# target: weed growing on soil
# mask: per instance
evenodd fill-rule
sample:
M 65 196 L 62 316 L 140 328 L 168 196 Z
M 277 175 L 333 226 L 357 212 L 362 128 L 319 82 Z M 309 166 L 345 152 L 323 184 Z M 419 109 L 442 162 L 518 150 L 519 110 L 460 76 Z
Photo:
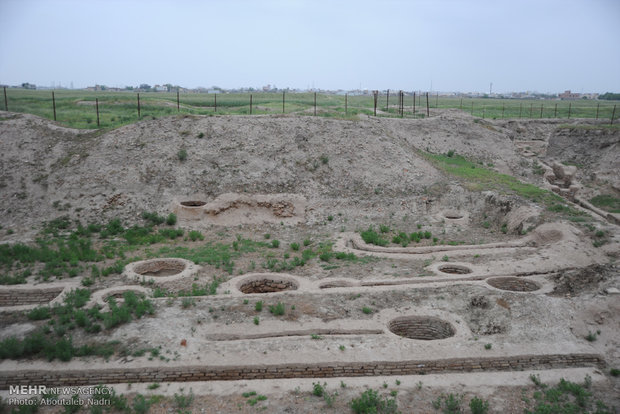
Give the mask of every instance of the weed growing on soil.
M 586 376 L 582 385 L 561 379 L 556 386 L 550 387 L 546 384 L 542 383 L 538 377 L 532 375 L 530 377 L 538 389 L 533 393 L 534 407 L 529 407 L 531 401 L 528 399 L 528 407 L 523 411 L 527 414 L 550 413 L 572 413 L 591 412 L 604 413 L 611 412 L 607 406 L 600 401 L 591 401 L 592 394 L 589 390 L 591 386 L 591 378 Z
M 363 307 L 362 310 L 363 313 L 366 314 L 372 314 L 373 312 L 373 310 L 371 308 L 367 307 Z
M 312 386 L 313 384 L 312 394 L 319 397 L 322 397 L 325 392 L 325 389 L 327 385 L 325 382 L 324 384 L 318 383 L 314 383 L 313 381 Z
M 472 414 L 484 414 L 488 413 L 489 409 L 489 402 L 475 396 L 470 401 L 469 406 Z
M 352 399 L 349 405 L 355 414 L 367 414 L 378 413 L 393 414 L 397 413 L 397 403 L 395 399 L 379 396 L 377 391 L 370 389 L 363 392 L 359 398 Z
M 445 394 L 440 395 L 436 401 L 435 399 L 432 403 L 433 408 L 437 410 L 441 409 L 443 413 L 450 414 L 456 414 L 462 412 L 461 404 L 462 406 L 463 396 L 458 394 L 453 394 L 451 393 L 447 395 Z
M 259 325 L 260 323 L 259 317 L 257 316 L 256 315 L 253 319 L 253 323 L 256 325 Z
M 188 154 L 186 149 L 183 148 L 178 151 L 177 156 L 180 161 L 183 162 L 187 159 Z
M 261 312 L 263 308 L 263 301 L 257 301 L 255 305 L 255 310 L 259 312 Z
M 280 302 L 279 302 L 275 305 L 269 305 L 269 312 L 276 316 L 281 316 L 285 314 L 285 305 Z
M 28 316 L 44 319 L 53 318 L 50 323 L 54 328 L 54 334 L 61 339 L 55 339 L 48 325 L 38 330 L 21 340 L 11 337 L 0 342 L 0 359 L 16 359 L 33 356 L 44 356 L 50 361 L 57 358 L 63 361 L 69 361 L 74 356 L 98 355 L 106 358 L 114 354 L 117 343 L 113 342 L 102 344 L 88 344 L 77 348 L 73 346 L 72 337 L 65 335 L 67 331 L 73 330 L 79 327 L 89 333 L 97 333 L 101 331 L 101 322 L 107 330 L 129 321 L 134 317 L 140 318 L 146 314 L 154 314 L 154 309 L 152 303 L 144 297 L 138 297 L 135 293 L 130 291 L 123 294 L 124 304 L 117 306 L 114 298 L 110 298 L 109 303 L 110 310 L 103 314 L 98 306 L 86 310 L 80 309 L 90 300 L 90 292 L 86 289 L 75 289 L 66 296 L 62 305 L 58 304 L 51 308 L 38 308 L 33 314 L 32 310 Z

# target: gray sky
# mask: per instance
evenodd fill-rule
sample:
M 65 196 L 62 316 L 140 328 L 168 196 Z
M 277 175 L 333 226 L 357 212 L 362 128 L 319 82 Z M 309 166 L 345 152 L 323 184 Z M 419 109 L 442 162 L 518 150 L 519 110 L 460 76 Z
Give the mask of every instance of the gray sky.
M 620 92 L 620 0 L 415 0 L 410 1 L 264 0 L 159 1 L 155 0 L 0 0 L 0 83 L 13 85 L 28 82 L 46 86 L 57 85 L 83 87 L 97 83 L 112 86 L 173 83 L 183 86 L 258 87 L 269 84 L 279 87 L 338 89 L 385 89 L 430 90 L 443 91 L 488 91 L 491 81 L 495 92 L 521 91 L 560 92 L 569 89 L 578 92 Z

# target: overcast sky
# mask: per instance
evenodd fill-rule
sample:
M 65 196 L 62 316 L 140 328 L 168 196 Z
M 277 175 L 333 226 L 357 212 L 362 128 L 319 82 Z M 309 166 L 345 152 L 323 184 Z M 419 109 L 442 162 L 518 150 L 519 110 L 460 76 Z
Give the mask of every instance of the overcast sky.
M 282 88 L 352 89 L 356 88 L 487 92 L 492 81 L 494 92 L 522 91 L 561 92 L 567 89 L 577 92 L 620 92 L 620 0 L 375 0 L 344 1 L 332 0 L 173 0 L 0 0 L 0 84 L 14 85 L 28 82 L 44 86 L 56 85 L 82 87 L 97 84 L 112 86 L 173 83 L 183 86 L 258 87 L 269 84 Z

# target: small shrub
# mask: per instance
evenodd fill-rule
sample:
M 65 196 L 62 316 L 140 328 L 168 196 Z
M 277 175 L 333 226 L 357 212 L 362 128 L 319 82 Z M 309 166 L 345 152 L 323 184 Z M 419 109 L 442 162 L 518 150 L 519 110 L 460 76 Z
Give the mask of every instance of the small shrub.
M 276 316 L 280 316 L 284 315 L 285 311 L 285 305 L 280 302 L 279 302 L 275 305 L 269 305 L 269 312 Z
M 253 320 L 253 322 L 255 325 L 259 325 L 260 323 L 259 317 L 257 316 L 255 316 Z
M 331 222 L 332 220 L 333 222 L 333 217 L 334 216 L 330 215 L 327 217 L 327 220 Z
M 597 334 L 595 333 L 589 332 L 588 335 L 585 336 L 585 339 L 590 342 L 593 342 L 597 340 Z
M 452 158 L 454 156 L 455 152 L 454 150 L 449 150 L 446 155 L 448 156 L 446 157 Z
M 371 308 L 367 307 L 363 307 L 362 310 L 363 313 L 366 314 L 372 314 L 373 312 L 373 310 Z
M 201 132 L 197 134 L 197 138 L 201 138 L 200 139 L 204 137 L 206 135 L 202 132 Z
M 154 383 L 150 384 L 147 388 L 150 390 L 153 390 L 159 388 L 160 386 L 160 384 L 158 383 Z
M 329 159 L 327 155 L 324 154 L 320 156 L 320 159 L 323 165 L 327 164 L 329 161 Z
M 386 246 L 388 245 L 388 241 L 380 237 L 376 231 L 374 231 L 372 227 L 370 227 L 365 231 L 361 232 L 361 236 L 365 243 L 369 244 L 373 244 L 379 246 Z
M 316 383 L 312 382 L 313 386 L 312 394 L 319 397 L 322 397 L 325 392 L 326 383 L 323 384 L 323 385 L 320 383 Z
M 188 235 L 191 241 L 204 240 L 204 236 L 202 235 L 200 231 L 192 230 L 188 233 Z
M 176 407 L 180 409 L 188 408 L 193 402 L 194 398 L 193 391 L 192 393 L 191 389 L 189 395 L 179 394 L 181 395 L 179 395 L 175 393 L 174 395 L 174 399 Z
M 303 244 L 304 248 L 305 247 L 309 246 L 312 242 L 310 239 L 304 239 Z
M 490 343 L 488 343 L 484 345 L 484 347 L 486 350 L 490 350 L 492 348 L 492 344 Z
M 40 320 L 49 319 L 51 315 L 50 313 L 50 309 L 49 307 L 45 307 L 41 306 L 43 307 L 38 307 L 28 312 L 27 317 L 31 320 Z
M 180 161 L 183 162 L 186 160 L 188 155 L 186 149 L 183 148 L 178 151 L 177 156 Z
M 271 235 L 268 233 L 266 234 L 264 234 L 264 238 L 266 239 L 270 239 Z
M 263 301 L 257 301 L 255 305 L 255 310 L 259 312 L 261 312 L 263 308 Z
M 298 243 L 295 242 L 290 244 L 290 248 L 294 251 L 298 251 L 300 247 L 299 243 Z
M 458 394 L 453 394 L 451 393 L 447 395 L 443 394 L 431 403 L 436 410 L 442 409 L 443 413 L 450 414 L 457 414 L 463 412 L 461 407 L 463 396 Z
M 271 246 L 273 248 L 278 248 L 280 244 L 279 240 L 275 239 L 273 241 L 272 239 Z
M 450 260 L 448 256 L 446 255 L 445 254 L 442 258 L 442 261 L 447 262 Z
M 616 377 L 620 376 L 620 369 L 615 368 L 611 368 L 610 371 L 610 375 Z
M 311 334 L 311 339 L 316 340 L 321 340 L 324 338 L 317 334 Z
M 176 224 L 177 222 L 177 217 L 174 213 L 170 213 L 167 217 L 166 220 L 166 224 L 171 226 Z
M 360 414 L 397 413 L 397 404 L 395 399 L 388 399 L 387 397 L 381 398 L 376 391 L 369 389 L 361 394 L 359 398 L 353 398 L 349 405 L 355 414 Z
M 133 402 L 133 409 L 135 413 L 140 414 L 145 414 L 149 411 L 150 405 L 150 401 L 147 401 L 143 395 L 139 394 L 138 394 L 134 397 Z
M 508 230 L 507 228 L 507 224 L 505 223 L 503 224 L 502 224 L 501 228 L 501 232 L 504 234 L 506 234 Z
M 469 405 L 472 414 L 484 414 L 488 413 L 489 409 L 489 405 L 488 401 L 482 399 L 477 397 L 473 397 L 470 402 Z
M 195 305 L 195 300 L 192 298 L 184 297 L 182 300 L 182 307 L 185 309 L 189 308 L 191 306 Z

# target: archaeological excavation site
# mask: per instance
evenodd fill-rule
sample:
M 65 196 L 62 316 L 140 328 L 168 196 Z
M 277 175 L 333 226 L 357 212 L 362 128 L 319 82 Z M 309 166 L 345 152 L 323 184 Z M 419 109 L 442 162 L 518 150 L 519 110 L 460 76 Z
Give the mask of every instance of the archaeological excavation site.
M 435 109 L 429 118 L 403 119 L 361 115 L 354 120 L 296 114 L 144 117 L 141 121 L 114 129 L 80 130 L 32 115 L 0 111 L 0 412 L 169 413 L 438 413 L 442 412 L 505 413 L 614 413 L 620 408 L 620 129 L 594 119 L 480 119 L 455 109 Z

